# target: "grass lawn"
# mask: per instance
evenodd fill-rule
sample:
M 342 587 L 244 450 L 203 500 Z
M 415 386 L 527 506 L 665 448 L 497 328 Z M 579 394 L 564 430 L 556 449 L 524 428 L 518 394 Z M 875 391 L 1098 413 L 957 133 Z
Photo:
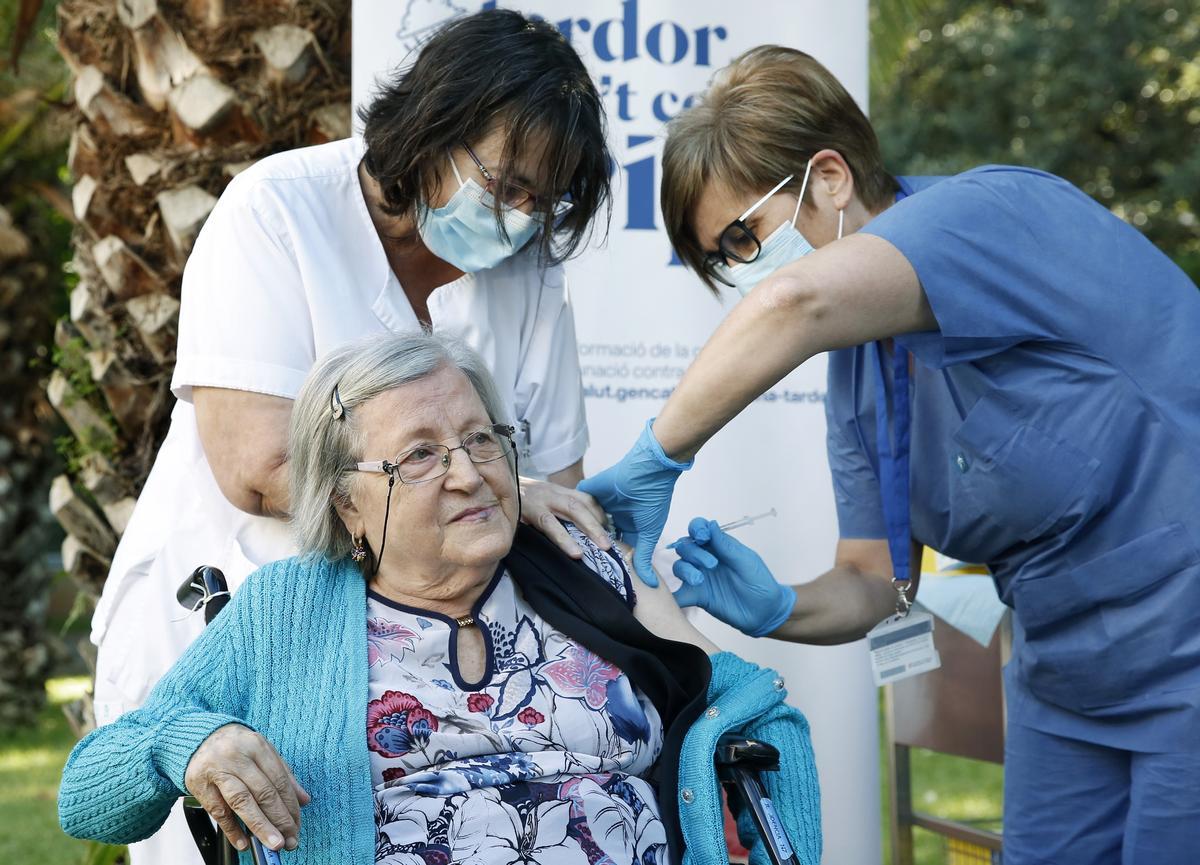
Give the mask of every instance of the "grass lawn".
M 999 831 L 1002 808 L 1003 768 L 996 764 L 945 755 L 915 747 L 910 751 L 913 808 L 936 816 L 972 824 L 991 831 Z M 914 834 L 914 860 L 917 865 L 942 865 L 946 863 L 975 863 L 974 859 L 959 858 L 952 860 L 947 855 L 945 838 L 922 829 L 915 829 Z M 891 862 L 887 763 L 885 757 L 885 733 L 883 691 L 879 693 L 881 816 L 884 864 Z M 986 865 L 986 860 L 980 860 L 980 865 Z
M 89 685 L 87 677 L 69 677 L 51 680 L 48 687 L 50 702 L 32 728 L 13 733 L 0 733 L 0 821 L 0 863 L 7 865 L 78 865 L 90 851 L 88 845 L 65 835 L 58 826 L 56 798 L 61 770 L 75 739 L 59 706 L 82 695 Z
M 80 865 L 89 851 L 87 845 L 63 834 L 57 824 L 56 795 L 61 769 L 75 740 L 58 706 L 82 694 L 89 684 L 85 676 L 54 679 L 48 685 L 50 701 L 33 729 L 0 736 L 0 861 L 6 865 Z M 1002 771 L 1000 766 L 940 755 L 917 748 L 912 752 L 913 802 L 920 809 L 942 817 L 978 822 L 988 828 L 996 828 L 1001 809 Z M 916 865 L 941 865 L 948 861 L 942 839 L 919 829 L 915 834 Z M 884 835 L 883 862 L 889 862 L 887 788 L 881 787 L 881 817 Z M 886 786 L 886 770 L 881 749 L 881 775 Z
M 984 829 L 999 831 L 1002 808 L 1003 769 L 999 765 L 943 755 L 921 749 L 913 749 L 911 757 L 914 808 L 936 816 L 972 824 Z M 914 832 L 915 865 L 938 865 L 952 861 L 947 857 L 945 841 L 942 837 L 917 828 Z M 885 843 L 883 861 L 888 863 L 890 854 L 887 837 L 887 801 L 883 799 L 883 811 Z M 963 862 L 976 860 L 958 859 Z

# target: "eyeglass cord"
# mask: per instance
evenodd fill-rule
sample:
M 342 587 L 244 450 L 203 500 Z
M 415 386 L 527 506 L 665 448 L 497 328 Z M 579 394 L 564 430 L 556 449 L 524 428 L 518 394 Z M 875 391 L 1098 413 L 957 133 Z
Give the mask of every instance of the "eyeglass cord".
M 385 507 L 385 513 L 384 526 L 379 554 L 375 558 L 375 565 L 371 576 L 377 575 L 381 563 L 384 550 L 386 546 L 386 540 L 390 511 L 390 500 L 395 483 L 396 477 L 395 473 L 389 471 L 388 492 Z

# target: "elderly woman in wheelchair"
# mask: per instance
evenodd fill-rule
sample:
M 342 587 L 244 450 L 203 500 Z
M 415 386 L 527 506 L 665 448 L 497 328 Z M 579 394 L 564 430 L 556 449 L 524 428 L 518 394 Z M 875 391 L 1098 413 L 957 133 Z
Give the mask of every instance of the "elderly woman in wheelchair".
M 633 583 L 620 553 L 602 551 L 567 523 L 586 556 L 573 561 L 540 534 L 520 525 L 516 456 L 491 379 L 479 358 L 458 342 L 427 334 L 370 338 L 335 352 L 313 370 L 295 405 L 290 438 L 294 526 L 305 553 L 259 570 L 156 688 L 145 706 L 89 734 L 69 757 L 59 795 L 60 820 L 67 833 L 120 844 L 154 833 L 178 797 L 193 794 L 239 850 L 248 850 L 252 836 L 296 863 L 621 863 L 708 862 L 724 859 L 720 798 L 712 760 L 718 736 L 731 729 L 772 742 L 785 754 L 768 785 L 799 861 L 815 865 L 820 855 L 819 812 L 812 755 L 804 718 L 784 704 L 781 679 L 714 647 L 686 621 L 667 590 Z

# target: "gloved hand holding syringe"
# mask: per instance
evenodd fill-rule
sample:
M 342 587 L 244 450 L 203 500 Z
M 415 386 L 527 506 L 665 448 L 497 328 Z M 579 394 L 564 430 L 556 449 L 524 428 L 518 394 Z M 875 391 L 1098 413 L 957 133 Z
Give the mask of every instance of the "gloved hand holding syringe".
M 752 524 L 761 519 L 777 516 L 777 510 L 772 507 L 769 511 L 753 516 L 746 515 L 741 518 L 720 525 L 719 527 L 722 531 L 727 532 Z M 682 542 L 688 538 L 680 538 L 666 546 L 666 549 L 674 549 Z
M 794 588 L 779 583 L 758 553 L 726 533 L 730 530 L 777 513 L 772 509 L 766 513 L 720 525 L 700 516 L 689 521 L 688 535 L 671 545 L 678 557 L 671 570 L 683 583 L 673 594 L 680 607 L 698 606 L 722 621 L 752 636 L 764 636 L 773 632 L 788 619 L 796 603 Z

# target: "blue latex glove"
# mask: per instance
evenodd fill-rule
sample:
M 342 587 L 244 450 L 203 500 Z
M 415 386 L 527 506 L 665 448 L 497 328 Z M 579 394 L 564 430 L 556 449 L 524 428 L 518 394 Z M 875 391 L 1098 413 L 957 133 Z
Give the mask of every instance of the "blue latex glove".
M 580 482 L 576 488 L 593 496 L 611 516 L 621 538 L 635 548 L 634 568 L 648 586 L 656 587 L 658 582 L 651 565 L 652 553 L 661 536 L 669 511 L 674 486 L 680 474 L 691 467 L 694 461 L 679 463 L 669 458 L 653 435 L 651 419 L 630 451 L 615 465 Z
M 688 537 L 680 540 L 674 551 L 679 557 L 671 570 L 685 583 L 673 594 L 681 607 L 698 606 L 722 621 L 753 637 L 765 636 L 778 628 L 789 616 L 796 602 L 796 595 L 791 587 L 779 584 L 758 554 L 721 530 L 716 522 L 697 517 L 689 523 Z

